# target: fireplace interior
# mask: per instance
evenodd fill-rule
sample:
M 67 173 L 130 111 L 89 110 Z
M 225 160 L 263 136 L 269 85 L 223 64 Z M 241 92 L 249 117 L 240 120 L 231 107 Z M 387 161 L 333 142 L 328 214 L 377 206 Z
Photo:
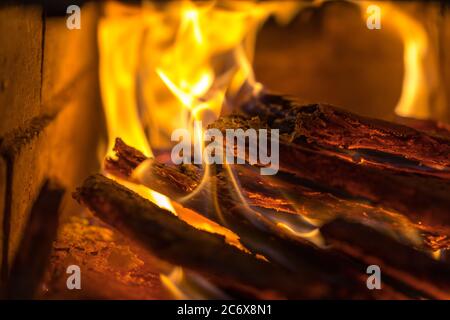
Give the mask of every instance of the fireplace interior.
M 2 298 L 14 299 L 450 299 L 450 9 L 445 1 L 129 1 L 35 1 L 8 1 L 0 6 L 0 281 Z M 229 129 L 279 130 L 279 171 L 273 176 L 260 175 L 261 163 L 250 164 L 246 148 L 242 164 L 175 164 L 171 162 L 172 132 L 180 127 L 194 136 L 209 128 L 225 133 Z M 382 288 L 369 289 L 369 266 L 379 266 L 382 276 Z M 70 268 L 74 266 L 81 271 L 81 288 L 69 288 Z M 380 29 L 368 26 L 375 13 L 380 9 Z M 75 4 L 80 8 L 80 15 L 66 9 Z M 80 28 L 69 28 L 70 23 L 79 18 Z M 203 127 L 194 127 L 194 121 L 202 121 Z

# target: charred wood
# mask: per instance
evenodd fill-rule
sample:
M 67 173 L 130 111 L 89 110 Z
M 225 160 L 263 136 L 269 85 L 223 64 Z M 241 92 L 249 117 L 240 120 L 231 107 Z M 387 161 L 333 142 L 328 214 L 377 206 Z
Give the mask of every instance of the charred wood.
M 416 130 L 425 132 L 429 134 L 434 135 L 440 136 L 447 139 L 450 139 L 450 124 L 439 121 L 431 120 L 418 119 L 406 117 L 397 116 L 395 119 L 396 122 L 409 127 L 416 129 Z
M 292 210 L 280 196 L 280 193 L 295 201 L 298 206 L 303 208 L 301 213 L 316 212 L 325 213 L 327 219 L 341 216 L 356 219 L 370 218 L 382 221 L 393 219 L 391 226 L 399 225 L 399 221 L 392 217 L 394 213 L 354 202 L 336 198 L 331 195 L 312 190 L 289 182 L 272 179 L 262 181 L 255 169 L 249 166 L 236 166 L 236 170 L 242 191 L 248 198 L 250 206 L 260 211 L 266 209 L 274 210 L 270 214 L 279 217 L 281 213 L 290 213 L 291 218 L 295 218 L 296 212 Z M 261 243 L 265 243 L 271 248 L 276 248 L 279 252 L 284 254 L 287 248 L 293 254 L 287 255 L 294 263 L 300 260 L 307 261 L 323 272 L 330 273 L 324 265 L 329 264 L 341 272 L 344 267 L 355 272 L 354 265 L 348 262 L 344 263 L 328 250 L 314 250 L 309 246 L 301 242 L 294 246 L 284 239 L 280 244 L 272 238 L 279 236 L 274 229 L 271 234 L 258 232 L 252 225 L 248 225 L 238 208 L 240 203 L 229 197 L 218 179 L 222 211 L 231 229 L 240 235 L 243 243 L 252 248 L 251 241 L 256 239 Z M 174 198 L 184 196 L 193 191 L 200 182 L 200 178 L 194 168 L 188 172 L 182 167 L 166 166 L 153 161 L 146 168 L 151 179 L 145 180 L 145 185 L 151 188 Z M 202 206 L 208 198 L 213 196 L 204 189 L 201 193 L 191 198 L 183 204 L 214 219 L 214 215 Z M 120 141 L 116 144 L 116 148 L 121 148 L 120 157 L 127 157 L 126 148 L 130 148 L 130 154 L 137 152 Z M 125 162 L 109 159 L 108 166 L 114 173 L 114 167 Z M 380 234 L 383 243 L 390 242 L 389 236 Z M 211 175 L 211 180 L 220 178 Z M 132 167 L 125 171 L 132 171 Z M 382 245 L 379 250 L 385 249 Z M 412 224 L 405 227 L 412 227 Z M 235 209 L 229 210 L 230 207 Z M 241 220 L 237 219 L 242 216 Z
M 347 255 L 352 256 L 368 265 L 378 265 L 381 269 L 383 274 L 400 280 L 415 289 L 424 293 L 424 295 L 437 299 L 450 299 L 450 265 L 433 259 L 430 254 L 412 247 L 394 239 L 393 237 L 388 237 L 381 231 L 363 224 L 339 219 L 325 225 L 321 228 L 321 232 L 327 241 L 335 249 L 345 253 Z
M 310 243 L 301 238 L 291 237 L 280 229 L 264 215 L 246 206 L 242 201 L 233 191 L 232 185 L 225 172 L 209 175 L 208 186 L 195 190 L 201 183 L 201 173 L 193 166 L 176 166 L 162 164 L 152 159 L 147 159 L 145 166 L 145 176 L 141 176 L 138 182 L 168 197 L 235 232 L 240 238 L 240 242 L 253 252 L 266 256 L 270 259 L 296 272 L 300 270 L 321 270 L 323 275 L 330 274 L 340 270 L 335 278 L 342 283 L 361 282 L 356 279 L 362 275 L 349 261 L 335 256 L 331 253 L 321 251 Z M 129 172 L 135 169 L 129 166 L 125 168 L 120 166 L 132 163 L 125 158 L 132 157 L 139 152 L 123 143 L 124 142 L 117 138 L 115 147 L 117 158 L 108 158 L 105 167 L 111 173 Z M 294 219 L 300 216 L 287 213 Z M 248 177 L 255 177 L 254 169 Z M 214 199 L 217 199 L 217 206 L 214 205 Z M 133 180 L 131 177 L 121 176 L 125 178 Z M 284 214 L 278 211 L 277 215 Z
M 223 237 L 193 228 L 170 213 L 115 182 L 100 175 L 95 175 L 86 179 L 84 183 L 76 192 L 74 196 L 78 201 L 84 204 L 104 221 L 110 224 L 126 235 L 139 241 L 159 258 L 212 277 L 219 281 L 229 281 L 233 283 L 240 283 L 263 290 L 274 291 L 281 297 L 296 298 L 352 297 L 367 298 L 374 297 L 374 294 L 366 289 L 363 282 L 360 286 L 354 287 L 355 283 L 348 283 L 344 286 L 335 283 L 322 281 L 319 273 L 307 269 L 294 273 L 276 265 L 257 258 L 225 243 Z M 388 289 L 381 294 L 384 297 L 398 298 L 402 296 Z
M 334 148 L 338 151 L 347 150 L 372 150 L 417 162 L 417 172 L 422 165 L 434 169 L 439 174 L 449 178 L 450 162 L 450 139 L 442 135 L 434 135 L 403 125 L 376 119 L 360 116 L 330 105 L 320 104 L 301 105 L 295 99 L 273 94 L 262 93 L 252 99 L 242 107 L 242 111 L 249 116 L 257 116 L 267 123 L 270 128 L 277 129 L 292 141 L 304 139 L 309 143 L 314 143 L 323 147 Z M 441 127 L 439 132 L 447 131 Z M 425 174 L 431 170 L 423 170 Z M 396 166 L 400 169 L 405 169 L 401 166 Z
M 415 223 L 422 223 L 435 228 L 450 231 L 450 215 L 448 214 L 450 206 L 450 184 L 449 180 L 427 175 L 408 173 L 389 168 L 382 168 L 369 165 L 364 162 L 353 162 L 328 152 L 314 145 L 302 142 L 293 142 L 281 137 L 279 149 L 280 171 L 294 175 L 303 180 L 308 185 L 313 185 L 316 189 L 325 190 L 343 197 L 356 198 L 369 201 L 384 208 L 397 211 L 407 216 Z M 250 119 L 236 114 L 218 119 L 212 126 L 223 131 L 227 128 L 237 129 L 258 128 L 264 128 L 268 125 L 256 117 Z

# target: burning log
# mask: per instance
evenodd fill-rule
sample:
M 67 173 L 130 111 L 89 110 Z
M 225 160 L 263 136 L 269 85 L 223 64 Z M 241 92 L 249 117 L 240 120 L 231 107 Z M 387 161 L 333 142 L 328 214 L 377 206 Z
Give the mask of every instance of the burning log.
M 277 95 L 263 93 L 256 97 L 242 107 L 245 113 L 251 116 L 258 116 L 268 123 L 269 127 L 273 129 L 280 129 L 280 133 L 288 136 L 293 141 L 302 137 L 310 143 L 315 143 L 321 146 L 352 150 L 359 149 L 373 150 L 399 156 L 416 161 L 431 168 L 450 170 L 450 140 L 442 137 L 428 134 L 409 127 L 381 120 L 368 118 L 356 115 L 333 106 L 322 104 L 301 105 L 293 99 Z
M 437 243 L 434 239 L 448 238 L 431 228 L 424 232 L 424 226 L 414 224 L 399 213 L 349 199 L 339 198 L 329 193 L 320 191 L 303 186 L 298 180 L 291 176 L 273 177 L 269 178 L 260 176 L 256 169 L 250 166 L 235 166 L 233 170 L 240 184 L 240 190 L 250 208 L 269 216 L 276 218 L 280 223 L 294 224 L 299 222 L 298 215 L 300 214 L 309 218 L 327 221 L 340 218 L 366 222 L 372 221 L 396 231 L 397 236 L 410 234 L 413 229 L 424 238 L 423 248 L 431 251 L 450 248 L 445 240 Z M 140 182 L 150 188 L 166 195 L 180 202 L 185 206 L 192 209 L 213 220 L 223 223 L 215 213 L 215 207 L 206 200 L 214 196 L 208 188 L 202 189 L 197 195 L 189 197 L 186 201 L 180 200 L 194 191 L 200 184 L 200 174 L 195 166 L 176 166 L 164 165 L 156 161 L 152 161 L 144 168 L 147 172 L 147 178 L 141 176 Z M 242 199 L 229 198 L 228 189 L 223 172 L 210 176 L 211 181 L 215 181 L 220 196 L 218 200 L 226 208 L 234 208 L 223 212 L 222 218 L 226 218 L 228 225 L 247 225 L 242 217 Z M 122 166 L 132 163 L 126 159 L 140 152 L 126 144 L 120 139 L 116 139 L 115 149 L 118 156 L 114 160 L 110 158 L 105 161 L 107 171 L 120 176 L 120 172 L 132 172 L 137 164 Z M 246 236 L 255 237 L 253 227 L 249 226 L 244 230 L 236 230 L 242 234 L 241 241 L 251 249 L 253 243 L 247 243 Z M 131 179 L 130 176 L 122 175 L 126 179 Z M 270 230 L 276 234 L 280 230 Z M 141 154 L 140 158 L 144 160 L 145 156 Z M 264 220 L 259 222 L 264 225 Z
M 343 220 L 336 220 L 321 227 L 321 233 L 325 238 L 334 248 L 363 262 L 367 265 L 375 264 L 379 266 L 384 274 L 399 280 L 415 289 L 432 298 L 439 299 L 450 299 L 450 265 L 435 260 L 428 254 L 422 251 L 417 250 L 390 237 L 386 237 L 383 233 L 375 229 L 362 224 Z
M 363 199 L 385 208 L 395 210 L 407 216 L 415 223 L 422 223 L 438 229 L 450 231 L 450 216 L 448 212 L 450 205 L 450 184 L 447 180 L 427 175 L 400 172 L 395 169 L 372 166 L 364 162 L 356 163 L 330 153 L 326 150 L 321 149 L 314 145 L 297 141 L 293 143 L 281 137 L 279 149 L 280 170 L 302 179 L 304 184 L 312 186 L 316 189 L 333 193 L 342 197 Z M 223 131 L 228 128 L 259 128 L 268 126 L 257 117 L 250 119 L 237 115 L 222 117 L 211 126 Z
M 74 195 L 77 200 L 85 205 L 102 219 L 130 237 L 139 241 L 157 256 L 172 263 L 184 266 L 197 272 L 211 276 L 216 282 L 229 281 L 233 283 L 241 283 L 248 286 L 264 290 L 275 291 L 280 297 L 297 298 L 318 298 L 335 297 L 372 298 L 377 295 L 386 298 L 398 298 L 403 296 L 388 289 L 375 294 L 365 288 L 363 280 L 358 287 L 352 282 L 344 284 L 322 281 L 322 275 L 311 269 L 298 270 L 294 273 L 276 265 L 257 258 L 225 243 L 224 239 L 220 236 L 193 228 L 170 213 L 115 182 L 100 175 L 95 175 L 88 178 Z M 329 277 L 335 276 L 330 273 Z

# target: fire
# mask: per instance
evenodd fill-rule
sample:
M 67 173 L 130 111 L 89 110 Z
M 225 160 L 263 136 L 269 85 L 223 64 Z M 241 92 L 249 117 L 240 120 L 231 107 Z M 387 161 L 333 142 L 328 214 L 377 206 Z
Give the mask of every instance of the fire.
M 105 4 L 105 16 L 101 19 L 98 31 L 101 89 L 108 130 L 108 156 L 114 157 L 112 149 L 115 137 L 120 137 L 128 144 L 140 150 L 148 157 L 154 156 L 155 151 L 168 149 L 171 145 L 170 136 L 175 129 L 182 128 L 189 130 L 194 138 L 202 142 L 203 127 L 194 126 L 194 122 L 199 121 L 206 126 L 217 118 L 228 104 L 247 87 L 253 94 L 262 88 L 254 76 L 252 66 L 256 36 L 261 25 L 272 15 L 285 24 L 304 6 L 316 5 L 325 1 L 302 2 L 296 1 L 215 1 L 195 2 L 186 0 L 163 3 L 145 1 L 141 7 L 109 2 Z M 395 111 L 398 115 L 428 118 L 435 116 L 440 103 L 435 98 L 435 104 L 430 103 L 439 83 L 437 65 L 426 30 L 418 21 L 395 5 L 383 2 L 375 2 L 381 9 L 383 22 L 397 31 L 404 43 L 404 54 L 405 70 L 402 94 Z M 176 214 L 176 210 L 168 198 L 144 187 L 129 186 L 152 201 Z M 205 187 L 208 176 L 208 166 L 204 170 L 204 179 L 199 187 Z M 363 9 L 373 2 L 357 2 Z M 288 230 L 285 224 L 279 222 L 278 227 Z M 232 179 L 239 195 L 239 185 Z
M 107 125 L 109 140 L 108 150 L 111 152 L 114 141 L 114 137 L 123 137 L 132 145 L 139 149 L 147 156 L 151 156 L 152 152 L 149 145 L 142 127 L 140 124 L 140 118 L 138 113 L 136 97 L 136 83 L 135 72 L 137 68 L 137 57 L 130 53 L 138 50 L 139 36 L 138 32 L 129 34 L 130 29 L 141 29 L 140 22 L 141 21 L 118 17 L 114 19 L 102 19 L 100 22 L 98 35 L 100 52 L 100 72 L 102 97 L 104 105 L 104 109 L 107 121 Z M 122 46 L 123 42 L 127 44 L 127 47 Z
M 169 101 L 180 111 L 187 112 L 187 116 L 178 123 L 179 128 L 190 128 L 193 120 L 202 121 L 205 126 L 220 115 L 226 96 L 233 96 L 247 81 L 255 91 L 259 86 L 254 78 L 251 62 L 253 55 L 253 49 L 257 31 L 263 22 L 272 14 L 277 14 L 285 19 L 288 13 L 293 14 L 299 5 L 293 2 L 280 3 L 266 2 L 262 4 L 250 1 L 229 1 L 198 3 L 186 1 L 180 3 L 172 10 L 177 10 L 179 19 L 179 27 L 176 32 L 174 41 L 166 48 L 157 63 L 156 73 L 178 101 Z
M 279 21 L 286 22 L 294 15 L 300 6 L 297 1 L 288 1 L 281 3 L 277 1 L 258 2 L 248 1 L 211 1 L 205 2 L 177 1 L 163 4 L 155 2 L 144 2 L 141 7 L 124 5 L 113 2 L 105 3 L 105 15 L 100 22 L 98 34 L 100 61 L 101 89 L 108 130 L 108 156 L 113 157 L 112 150 L 115 137 L 120 137 L 128 144 L 140 150 L 147 156 L 153 156 L 155 150 L 166 149 L 171 146 L 170 135 L 175 129 L 184 128 L 191 131 L 193 137 L 201 137 L 203 128 L 193 126 L 194 121 L 201 120 L 205 127 L 219 116 L 228 96 L 236 95 L 246 82 L 254 91 L 260 87 L 254 79 L 251 64 L 256 33 L 261 25 L 273 13 Z M 148 199 L 174 212 L 169 199 L 152 191 L 146 193 Z
M 269 1 L 261 3 L 250 1 L 214 1 L 206 2 L 176 1 L 163 4 L 155 2 L 144 2 L 141 7 L 129 6 L 112 2 L 105 3 L 105 16 L 101 19 L 98 31 L 101 89 L 108 130 L 108 157 L 114 157 L 112 151 L 115 138 L 120 137 L 128 144 L 143 152 L 148 157 L 153 157 L 156 150 L 166 150 L 171 146 L 170 135 L 176 129 L 183 128 L 190 131 L 192 137 L 202 142 L 203 128 L 193 124 L 199 120 L 206 126 L 220 115 L 223 107 L 245 84 L 254 91 L 260 88 L 254 78 L 251 64 L 256 33 L 264 21 L 273 14 L 282 22 L 288 21 L 300 6 L 297 1 Z M 240 243 L 238 237 L 229 230 L 180 206 L 166 197 L 143 186 L 111 177 L 153 202 L 177 215 L 181 219 L 202 230 L 223 235 L 228 243 L 248 252 Z M 203 181 L 198 188 L 206 187 L 209 171 L 205 166 Z
M 182 128 L 188 130 L 193 138 L 202 141 L 204 127 L 218 118 L 231 103 L 246 89 L 252 95 L 262 88 L 253 75 L 252 63 L 257 32 L 267 18 L 273 15 L 282 23 L 288 22 L 301 7 L 324 2 L 320 1 L 302 3 L 298 1 L 211 1 L 204 2 L 174 1 L 169 3 L 146 2 L 140 7 L 109 2 L 105 4 L 105 16 L 101 19 L 98 30 L 101 88 L 108 132 L 107 156 L 114 157 L 112 151 L 115 138 L 120 137 L 129 145 L 141 151 L 148 157 L 153 157 L 161 151 L 166 151 L 173 145 L 170 139 L 172 131 Z M 426 30 L 419 22 L 392 4 L 378 3 L 385 17 L 383 21 L 398 32 L 404 44 L 404 56 L 405 70 L 402 94 L 395 111 L 398 115 L 425 118 L 435 117 L 441 102 L 430 103 L 439 83 L 437 63 L 434 59 Z M 196 213 L 182 207 L 165 196 L 143 186 L 114 178 L 119 182 L 201 230 L 222 235 L 228 243 L 244 251 L 249 252 L 240 242 L 238 236 L 223 226 L 213 222 Z M 259 215 L 278 230 L 291 236 L 306 239 L 318 246 L 325 247 L 315 221 L 304 218 L 300 227 L 274 217 L 266 217 L 250 208 L 230 167 L 225 166 L 234 190 L 250 214 Z M 181 289 L 185 276 L 182 269 L 177 268 L 169 275 L 160 275 L 163 282 L 177 297 L 186 297 Z M 203 166 L 204 177 L 198 188 L 208 187 L 209 166 Z M 220 217 L 220 207 L 216 205 L 217 213 Z M 194 126 L 200 121 L 204 126 Z M 361 1 L 362 7 L 369 4 Z

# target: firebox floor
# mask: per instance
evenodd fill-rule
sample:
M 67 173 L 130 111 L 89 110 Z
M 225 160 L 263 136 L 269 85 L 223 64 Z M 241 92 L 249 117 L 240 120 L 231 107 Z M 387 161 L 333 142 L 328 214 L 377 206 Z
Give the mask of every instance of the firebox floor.
M 54 244 L 49 266 L 38 298 L 43 299 L 169 299 L 169 295 L 160 282 L 159 272 L 155 266 L 162 263 L 140 248 L 137 244 L 133 243 L 85 211 L 82 215 L 70 217 L 67 222 L 61 226 L 57 239 Z M 76 265 L 80 267 L 81 283 L 81 289 L 68 289 L 67 280 L 69 276 L 66 269 L 71 265 Z

